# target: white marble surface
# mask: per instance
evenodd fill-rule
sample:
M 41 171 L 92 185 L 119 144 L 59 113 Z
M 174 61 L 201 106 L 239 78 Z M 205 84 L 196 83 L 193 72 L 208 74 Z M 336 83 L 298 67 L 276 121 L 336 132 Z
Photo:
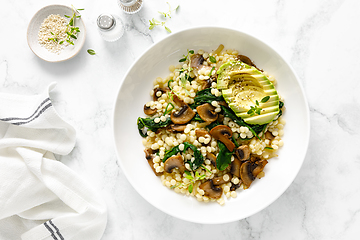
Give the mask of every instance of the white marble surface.
M 74 170 L 106 199 L 109 212 L 108 224 L 102 239 L 293 239 L 360 239 L 360 155 L 359 150 L 360 120 L 359 80 L 356 72 L 360 67 L 360 30 L 359 26 L 360 0 L 258 0 L 254 1 L 236 0 L 211 1 L 169 0 L 172 6 L 180 5 L 179 11 L 173 14 L 167 25 L 174 32 L 191 27 L 203 25 L 226 26 L 247 32 L 263 40 L 282 54 L 292 65 L 299 76 L 307 95 L 311 112 L 311 136 L 309 149 L 302 168 L 292 185 L 277 201 L 262 211 L 246 219 L 231 223 L 218 225 L 207 225 L 195 224 L 176 219 L 155 208 L 138 195 L 126 179 L 118 164 L 113 144 L 111 121 L 113 102 L 124 75 L 133 62 L 151 45 L 169 34 L 162 28 L 148 29 L 148 20 L 154 17 L 160 19 L 158 11 L 167 11 L 166 0 L 144 0 L 143 10 L 133 16 L 122 13 L 115 0 L 94 1 L 76 0 L 65 0 L 60 3 L 86 9 L 82 14 L 87 30 L 87 39 L 84 47 L 78 56 L 66 62 L 58 63 L 47 63 L 35 56 L 30 50 L 26 41 L 27 25 L 36 11 L 44 6 L 61 2 L 50 0 L 24 1 L 1 0 L 0 5 L 0 92 L 31 94 L 42 92 L 47 85 L 55 80 L 58 84 L 56 89 L 51 95 L 55 108 L 77 130 L 77 144 L 71 154 L 60 158 L 62 162 Z M 113 44 L 103 41 L 97 31 L 96 20 L 98 15 L 105 12 L 114 13 L 122 18 L 126 26 L 124 37 Z M 0 239 L 6 239 L 6 232 L 14 229 L 1 229 Z M 85 51 L 91 47 L 98 54 L 92 57 Z

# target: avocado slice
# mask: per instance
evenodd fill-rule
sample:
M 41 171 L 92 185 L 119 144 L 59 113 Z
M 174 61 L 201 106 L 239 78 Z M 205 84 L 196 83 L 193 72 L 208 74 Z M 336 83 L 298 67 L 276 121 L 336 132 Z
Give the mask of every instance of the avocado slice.
M 217 83 L 217 88 L 222 91 L 222 94 L 225 100 L 238 117 L 241 117 L 247 124 L 258 124 L 260 125 L 268 123 L 272 121 L 280 111 L 279 106 L 279 97 L 274 86 L 264 74 L 254 67 L 248 65 L 240 61 L 230 61 L 220 66 L 217 72 L 218 76 Z M 251 107 L 261 108 L 260 114 L 247 114 Z M 269 95 L 269 99 L 262 104 L 261 100 Z

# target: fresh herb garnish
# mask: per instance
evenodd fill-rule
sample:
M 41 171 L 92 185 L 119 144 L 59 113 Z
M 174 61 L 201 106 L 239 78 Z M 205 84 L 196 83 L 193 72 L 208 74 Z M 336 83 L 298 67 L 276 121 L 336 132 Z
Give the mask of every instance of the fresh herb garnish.
M 270 98 L 270 96 L 265 96 L 261 101 L 261 103 L 263 103 L 267 102 Z
M 257 105 L 253 106 L 250 106 L 250 110 L 246 113 L 252 116 L 256 114 L 260 115 L 261 113 L 262 108 L 259 107 L 259 103 L 257 99 L 255 103 Z M 263 103 L 267 102 L 270 98 L 270 96 L 265 96 L 265 97 L 261 99 L 261 103 Z
M 193 191 L 193 184 L 194 184 L 196 180 L 201 180 L 205 178 L 206 176 L 205 174 L 201 175 L 196 171 L 195 174 L 195 178 L 189 171 L 185 171 L 186 176 L 184 177 L 190 180 L 191 182 L 189 186 L 188 185 L 188 189 L 189 193 L 192 193 Z
M 172 9 L 168 1 L 167 3 L 169 7 L 169 8 L 168 12 L 163 12 L 157 11 L 167 20 L 163 21 L 160 21 L 153 18 L 151 19 L 153 20 L 149 20 L 150 25 L 149 28 L 151 30 L 156 26 L 164 26 L 165 30 L 170 33 L 171 33 L 171 30 L 165 25 L 167 21 L 171 18 L 171 14 L 173 11 L 177 11 L 179 7 L 179 5 L 174 9 Z
M 77 12 L 85 9 L 76 9 L 72 4 L 72 16 L 64 15 L 65 17 L 70 18 L 69 22 L 67 25 L 66 31 L 67 37 L 65 41 L 69 44 L 72 45 L 74 45 L 73 39 L 77 39 L 77 33 L 81 32 L 80 31 L 79 27 L 75 27 L 75 19 L 81 17 L 81 15 L 76 15 L 77 13 L 79 14 L 79 12 Z M 62 41 L 58 44 L 63 44 L 64 41 Z
M 266 147 L 263 149 L 272 150 L 274 149 L 271 147 Z
M 211 77 L 212 73 L 215 68 L 216 67 L 212 67 L 212 68 L 208 76 Z
M 87 52 L 91 55 L 95 55 L 96 53 L 94 50 L 90 49 L 88 49 Z
M 180 76 L 180 84 L 183 88 L 187 94 L 188 95 L 190 96 L 190 92 L 186 89 L 186 82 L 188 81 L 190 82 L 194 79 L 190 77 L 190 73 L 193 69 L 191 67 L 191 60 L 190 55 L 193 54 L 194 54 L 194 50 L 187 50 L 187 55 L 183 55 L 183 58 L 178 61 L 181 62 L 186 62 L 184 61 L 188 60 L 187 68 L 183 68 L 179 70 Z
M 213 63 L 216 63 L 216 58 L 212 56 L 209 56 L 209 60 Z
M 165 109 L 165 111 L 163 115 L 164 115 L 164 116 L 172 111 L 175 107 L 172 103 L 168 103 Z M 171 106 L 171 107 L 169 110 L 168 107 Z

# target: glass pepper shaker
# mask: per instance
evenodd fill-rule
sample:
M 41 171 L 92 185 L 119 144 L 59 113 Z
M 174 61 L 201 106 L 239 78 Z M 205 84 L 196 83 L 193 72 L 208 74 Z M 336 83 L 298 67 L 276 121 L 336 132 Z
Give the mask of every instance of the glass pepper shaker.
M 141 10 L 143 0 L 117 0 L 120 7 L 125 13 L 132 14 L 136 13 Z
M 124 26 L 122 21 L 118 16 L 109 14 L 102 14 L 98 17 L 97 22 L 100 34 L 105 41 L 113 42 L 119 39 L 123 36 L 124 32 Z

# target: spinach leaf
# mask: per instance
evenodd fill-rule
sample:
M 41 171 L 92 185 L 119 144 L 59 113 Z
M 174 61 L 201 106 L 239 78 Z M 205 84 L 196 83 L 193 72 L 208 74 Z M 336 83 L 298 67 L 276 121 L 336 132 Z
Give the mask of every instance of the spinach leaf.
M 213 128 L 221 124 L 217 121 L 215 121 L 210 124 L 205 127 L 209 130 L 209 131 Z
M 176 155 L 181 152 L 184 152 L 189 148 L 192 150 L 193 150 L 195 159 L 192 163 L 191 160 L 186 161 L 186 163 L 189 163 L 192 170 L 195 170 L 203 164 L 204 160 L 204 159 L 201 153 L 197 148 L 197 147 L 187 142 L 184 142 L 184 150 L 182 151 L 179 149 L 179 145 L 178 145 L 174 147 L 170 150 L 166 152 L 163 159 L 161 160 L 164 162 L 170 157 L 174 155 Z
M 224 99 L 221 94 L 221 96 L 217 97 L 212 94 L 211 93 L 211 88 L 207 88 L 198 92 L 197 93 L 195 98 L 194 99 L 194 103 L 189 106 L 193 109 L 200 105 L 204 104 L 205 103 L 210 103 L 210 105 L 212 101 L 224 101 Z
M 201 119 L 200 115 L 197 113 L 196 113 L 192 120 L 192 121 L 196 121 L 201 123 L 204 122 L 205 122 L 205 121 Z
M 233 153 L 234 152 L 230 152 L 225 145 L 221 141 L 217 141 L 219 149 L 219 153 L 216 160 L 216 167 L 221 171 L 225 170 L 231 163 L 231 157 Z
M 160 128 L 166 127 L 170 124 L 172 123 L 172 122 L 169 116 L 166 120 L 167 121 L 160 121 L 159 123 L 155 123 L 154 119 L 148 118 L 143 118 L 139 117 L 137 120 L 137 122 L 139 133 L 142 137 L 146 137 L 147 135 L 148 134 L 143 132 L 143 131 L 145 127 L 149 130 L 155 132 Z

